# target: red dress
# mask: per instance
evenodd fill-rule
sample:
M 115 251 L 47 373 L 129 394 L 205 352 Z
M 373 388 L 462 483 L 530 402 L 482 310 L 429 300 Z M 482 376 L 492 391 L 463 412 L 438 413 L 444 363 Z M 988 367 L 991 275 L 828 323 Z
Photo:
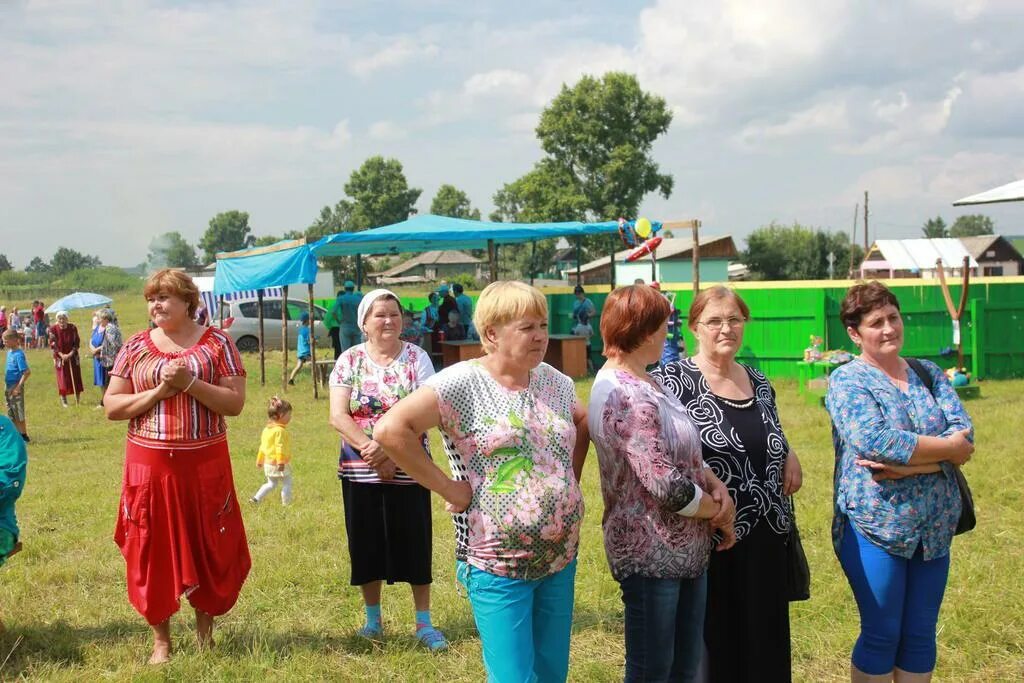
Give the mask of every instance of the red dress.
M 52 326 L 49 331 L 50 345 L 55 363 L 57 387 L 60 396 L 77 395 L 83 392 L 83 385 L 81 375 L 79 354 L 80 340 L 77 329 L 74 324 L 69 323 L 64 327 L 58 324 Z M 74 354 L 67 360 L 60 358 L 58 354 L 72 353 Z
M 234 485 L 224 419 L 183 392 L 164 400 L 130 421 L 120 508 L 114 538 L 126 561 L 128 600 L 150 624 L 162 623 L 178 610 L 180 596 L 186 596 L 193 607 L 215 616 L 226 613 L 235 603 L 252 564 Z M 117 356 L 110 374 L 130 380 L 135 393 L 157 386 L 161 368 L 172 358 L 182 358 L 198 379 L 216 384 L 222 376 L 245 376 L 240 357 L 231 340 L 217 328 L 208 328 L 196 345 L 180 353 L 165 353 L 155 348 L 148 329 L 130 338 Z

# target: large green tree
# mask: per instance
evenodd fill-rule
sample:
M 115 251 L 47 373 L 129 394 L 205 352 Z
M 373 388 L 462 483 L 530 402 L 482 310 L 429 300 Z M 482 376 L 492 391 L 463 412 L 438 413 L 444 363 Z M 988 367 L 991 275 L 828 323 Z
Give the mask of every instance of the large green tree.
M 167 267 L 194 268 L 198 263 L 194 247 L 177 231 L 162 233 L 153 239 L 149 246 L 149 253 L 147 259 L 147 267 L 152 270 Z
M 13 266 L 5 254 L 0 254 L 0 272 L 10 271 L 13 270 Z
M 949 230 L 946 223 L 939 215 L 932 219 L 928 219 L 923 226 L 922 231 L 925 238 L 944 238 L 949 237 Z
M 199 241 L 199 247 L 205 251 L 206 262 L 212 262 L 218 252 L 239 250 L 252 246 L 255 240 L 250 233 L 249 218 L 249 213 L 234 210 L 217 214 L 210 221 L 207 229 Z
M 55 253 L 50 262 L 50 268 L 53 273 L 57 275 L 62 275 L 75 270 L 98 267 L 102 265 L 100 260 L 97 256 L 86 255 L 72 249 L 64 247 L 60 247 Z
M 614 220 L 621 216 L 634 218 L 644 195 L 656 191 L 668 199 L 673 189 L 673 177 L 662 173 L 652 157 L 653 142 L 667 131 L 673 115 L 662 97 L 643 92 L 635 75 L 610 71 L 600 78 L 585 76 L 571 88 L 566 85 L 542 113 L 536 132 L 544 152 L 573 178 L 577 191 L 584 197 L 590 218 L 601 220 Z
M 949 236 L 955 238 L 979 235 L 991 235 L 995 233 L 994 227 L 994 223 L 990 217 L 980 214 L 971 214 L 958 217 L 949 230 Z
M 742 257 L 754 278 L 764 280 L 782 280 L 825 279 L 829 277 L 829 253 L 833 258 L 833 277 L 845 278 L 852 258 L 855 269 L 864 258 L 863 249 L 857 245 L 851 245 L 847 234 L 843 231 L 831 232 L 812 228 L 796 223 L 789 226 L 772 223 L 754 230 L 747 238 L 747 247 Z
M 450 184 L 442 184 L 431 202 L 430 213 L 435 215 L 478 220 L 482 217 L 479 209 L 473 208 L 469 198 L 465 192 Z
M 343 189 L 349 198 L 346 206 L 351 231 L 360 231 L 403 221 L 416 213 L 415 204 L 421 193 L 421 189 L 409 187 L 400 162 L 396 159 L 386 159 L 380 155 L 368 159 L 352 173 Z

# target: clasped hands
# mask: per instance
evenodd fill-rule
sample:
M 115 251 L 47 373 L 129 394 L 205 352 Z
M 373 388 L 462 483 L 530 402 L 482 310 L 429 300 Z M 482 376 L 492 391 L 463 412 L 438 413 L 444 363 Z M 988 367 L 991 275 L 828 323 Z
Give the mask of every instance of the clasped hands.
M 195 377 L 188 368 L 184 360 L 180 358 L 176 358 L 167 362 L 160 370 L 160 376 L 161 384 L 157 387 L 158 395 L 161 400 L 171 397 L 184 390 L 192 382 Z
M 731 548 L 737 542 L 734 525 L 735 519 L 735 504 L 728 492 L 727 487 L 719 482 L 709 493 L 714 501 L 719 504 L 719 511 L 709 520 L 711 528 L 720 531 L 722 538 L 715 549 L 721 551 Z
M 391 461 L 381 445 L 376 441 L 372 439 L 359 448 L 360 457 L 375 470 L 379 477 L 383 480 L 390 480 L 394 478 L 397 468 L 393 461 Z

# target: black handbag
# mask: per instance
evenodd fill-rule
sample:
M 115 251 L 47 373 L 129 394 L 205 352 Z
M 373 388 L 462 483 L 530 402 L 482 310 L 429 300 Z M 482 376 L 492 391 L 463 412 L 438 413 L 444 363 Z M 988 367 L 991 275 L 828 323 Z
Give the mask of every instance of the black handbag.
M 959 466 L 954 466 L 954 475 L 960 494 L 962 506 L 961 513 L 955 531 L 955 536 L 973 530 L 976 526 L 976 518 L 973 500 L 973 496 L 965 476 Z M 909 367 L 916 373 L 930 393 L 934 396 L 934 382 L 931 375 L 919 360 L 914 358 L 906 358 Z
M 789 602 L 810 600 L 810 568 L 802 544 L 795 516 L 795 507 L 791 496 L 790 499 L 791 524 L 786 543 L 787 547 L 787 595 Z

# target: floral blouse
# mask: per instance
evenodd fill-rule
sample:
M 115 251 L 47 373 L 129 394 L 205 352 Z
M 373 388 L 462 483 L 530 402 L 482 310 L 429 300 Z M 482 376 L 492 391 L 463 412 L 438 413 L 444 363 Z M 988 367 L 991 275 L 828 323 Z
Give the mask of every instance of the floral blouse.
M 614 578 L 620 580 L 636 575 L 653 578 L 696 578 L 705 572 L 709 561 L 712 539 L 709 521 L 693 518 L 706 485 L 700 437 L 684 406 L 672 394 L 621 370 L 602 369 L 597 375 L 592 389 L 588 415 L 590 431 L 598 456 L 605 509 L 602 524 L 607 558 Z
M 420 387 L 434 372 L 432 364 L 426 351 L 415 345 L 403 342 L 402 352 L 388 366 L 380 366 L 371 359 L 364 343 L 351 347 L 340 355 L 330 377 L 330 386 L 350 388 L 349 410 L 352 418 L 368 438 L 372 438 L 373 428 L 377 421 L 400 400 Z M 375 470 L 361 458 L 358 451 L 342 440 L 338 469 L 338 477 L 365 483 L 382 483 Z M 385 482 L 391 484 L 415 484 L 414 480 L 401 469 L 397 469 L 394 478 Z M 425 434 L 422 439 L 425 452 L 429 458 L 429 445 Z
M 895 387 L 883 372 L 858 358 L 830 374 L 826 405 L 832 420 L 835 452 L 833 542 L 837 554 L 847 518 L 871 542 L 894 555 L 910 559 L 921 544 L 925 561 L 948 554 L 961 509 L 959 492 L 950 463 L 942 463 L 942 472 L 875 482 L 869 469 L 855 464 L 856 458 L 896 464 L 908 464 L 920 435 L 947 436 L 958 430 L 972 428 L 971 420 L 943 372 L 933 362 L 921 361 L 933 377 L 934 397 L 912 369 L 907 369 L 908 390 L 905 394 Z
M 454 478 L 471 482 L 474 497 L 465 513 L 453 515 L 456 529 L 456 558 L 486 572 L 509 578 L 531 580 L 551 575 L 567 566 L 576 557 L 584 508 L 581 491 L 572 470 L 572 454 L 577 437 L 572 413 L 577 403 L 573 381 L 544 362 L 530 372 L 529 387 L 519 391 L 509 390 L 497 382 L 477 359 L 453 365 L 429 379 L 426 384 L 435 390 L 440 410 L 440 428 Z

